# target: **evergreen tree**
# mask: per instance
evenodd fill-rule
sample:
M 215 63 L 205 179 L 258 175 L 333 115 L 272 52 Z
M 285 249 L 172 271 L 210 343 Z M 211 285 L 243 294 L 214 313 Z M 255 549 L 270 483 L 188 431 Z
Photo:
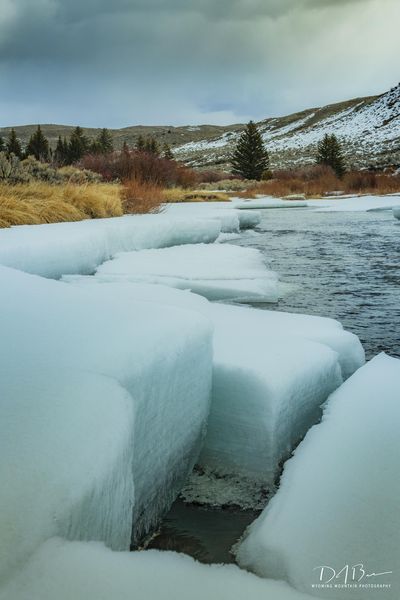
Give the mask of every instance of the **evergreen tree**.
M 113 138 L 111 133 L 107 128 L 103 128 L 99 134 L 97 140 L 103 154 L 108 154 L 112 152 L 113 152 L 114 148 L 113 142 Z
M 0 136 L 0 152 L 6 151 L 5 150 L 5 143 L 3 137 Z
M 316 160 L 317 164 L 331 167 L 340 179 L 345 173 L 345 163 L 340 142 L 334 134 L 330 135 L 326 134 L 322 140 L 318 144 Z
M 269 165 L 269 156 L 257 127 L 253 121 L 250 121 L 241 135 L 239 139 L 231 160 L 232 166 L 232 173 L 241 176 L 246 179 L 260 180 Z
M 136 144 L 136 149 L 139 151 L 144 151 L 145 149 L 145 141 L 142 135 L 139 135 Z
M 130 148 L 127 142 L 124 140 L 122 148 L 122 152 L 125 154 L 129 154 Z
M 157 142 L 155 138 L 151 136 L 151 137 L 146 138 L 144 146 L 144 149 L 146 152 L 154 154 L 158 156 L 159 154 L 159 147 Z
M 163 148 L 163 158 L 170 160 L 174 160 L 174 156 L 170 147 L 167 143 L 164 143 Z
M 88 139 L 85 135 L 81 127 L 77 126 L 71 134 L 68 146 L 68 162 L 71 164 L 76 162 L 80 160 L 87 152 L 89 150 L 90 144 Z
M 50 154 L 50 150 L 49 143 L 47 139 L 44 135 L 41 129 L 40 125 L 38 125 L 36 132 L 32 134 L 28 143 L 25 153 L 26 156 L 34 156 L 37 160 L 45 162 L 49 160 Z
M 11 129 L 7 142 L 6 146 L 6 150 L 8 155 L 13 154 L 19 158 L 22 158 L 22 150 L 20 142 L 16 135 L 15 129 Z
M 60 134 L 58 138 L 57 144 L 54 153 L 53 158 L 54 156 L 54 161 L 59 165 L 64 165 L 67 163 L 68 159 L 68 144 L 65 137 L 64 136 L 64 140 L 62 139 Z

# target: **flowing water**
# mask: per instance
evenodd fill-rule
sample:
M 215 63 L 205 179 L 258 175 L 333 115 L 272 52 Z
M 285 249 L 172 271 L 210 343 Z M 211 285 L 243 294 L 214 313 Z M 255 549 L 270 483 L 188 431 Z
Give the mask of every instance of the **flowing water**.
M 262 221 L 255 232 L 250 231 L 228 242 L 243 246 L 257 248 L 263 253 L 271 269 L 278 272 L 288 291 L 277 305 L 255 305 L 260 308 L 325 316 L 340 320 L 346 328 L 359 336 L 369 359 L 381 351 L 400 357 L 400 221 L 394 219 L 391 211 L 346 213 L 321 213 L 308 209 L 269 209 L 262 211 Z M 148 547 L 184 552 L 203 562 L 233 562 L 230 547 L 240 538 L 247 525 L 258 516 L 256 512 L 236 509 L 211 509 L 194 505 L 186 505 L 178 499 L 162 523 L 159 531 Z

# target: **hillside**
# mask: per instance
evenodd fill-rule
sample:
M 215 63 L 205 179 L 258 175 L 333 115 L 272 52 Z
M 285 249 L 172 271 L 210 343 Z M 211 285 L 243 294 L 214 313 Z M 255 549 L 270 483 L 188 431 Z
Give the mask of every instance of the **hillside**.
M 387 93 L 377 96 L 355 99 L 322 107 L 310 109 L 287 116 L 267 119 L 260 122 L 259 127 L 270 153 L 272 168 L 290 167 L 308 163 L 313 160 L 317 143 L 325 133 L 334 133 L 343 140 L 349 166 L 360 167 L 375 167 L 391 165 L 400 166 L 400 84 Z M 124 142 L 134 145 L 139 135 L 153 135 L 162 145 L 165 141 L 171 146 L 177 158 L 195 167 L 229 169 L 229 156 L 240 132 L 243 127 L 242 123 L 228 126 L 215 126 L 207 125 L 174 127 L 170 126 L 135 126 L 112 130 L 115 146 L 120 148 Z M 73 128 L 69 126 L 53 125 L 43 125 L 42 129 L 54 147 L 59 135 L 68 136 Z M 23 143 L 27 141 L 37 125 L 16 126 L 17 134 Z M 85 132 L 90 137 L 94 137 L 100 130 L 87 128 Z M 6 136 L 10 128 L 0 128 L 0 135 Z

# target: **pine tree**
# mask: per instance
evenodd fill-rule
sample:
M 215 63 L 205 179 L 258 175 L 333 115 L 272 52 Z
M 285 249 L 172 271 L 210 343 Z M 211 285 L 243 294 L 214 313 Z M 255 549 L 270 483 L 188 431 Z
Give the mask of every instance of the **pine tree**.
M 122 148 L 122 152 L 125 154 L 129 154 L 130 148 L 127 142 L 124 140 Z
M 139 135 L 136 144 L 136 149 L 139 151 L 144 151 L 145 149 L 145 141 L 142 135 Z
M 55 164 L 56 163 L 59 165 L 64 165 L 67 163 L 68 159 L 68 144 L 64 136 L 64 141 L 59 135 L 56 147 L 53 156 Z
M 260 180 L 267 169 L 269 165 L 269 157 L 261 136 L 254 122 L 250 121 L 241 135 L 239 139 L 235 150 L 231 160 L 232 166 L 232 173 L 241 176 L 246 179 Z
M 0 136 L 0 152 L 6 151 L 5 150 L 5 143 L 3 137 Z
M 157 142 L 155 138 L 151 136 L 151 137 L 146 138 L 144 145 L 144 151 L 150 153 L 157 155 L 159 155 L 159 147 Z
M 170 147 L 167 143 L 164 143 L 163 148 L 163 158 L 170 160 L 174 160 L 174 156 Z
M 89 149 L 90 145 L 88 138 L 84 134 L 82 127 L 77 126 L 71 134 L 68 146 L 68 161 L 70 164 L 74 163 L 78 161 L 86 154 Z
M 331 167 L 339 178 L 343 177 L 346 171 L 344 157 L 343 157 L 341 145 L 337 137 L 334 135 L 325 134 L 324 138 L 318 143 L 316 159 L 317 164 Z
M 6 150 L 8 155 L 13 154 L 19 158 L 22 158 L 22 150 L 20 142 L 16 135 L 15 129 L 11 129 L 7 142 L 6 146 Z
M 113 152 L 114 148 L 113 142 L 113 138 L 111 133 L 107 128 L 103 128 L 100 133 L 98 137 L 98 142 L 100 145 L 103 154 L 108 154 L 112 152 Z
M 38 125 L 36 132 L 32 134 L 28 143 L 25 153 L 26 156 L 34 156 L 38 160 L 44 162 L 48 161 L 50 156 L 50 150 L 49 143 L 47 139 L 44 135 L 41 129 L 40 125 Z

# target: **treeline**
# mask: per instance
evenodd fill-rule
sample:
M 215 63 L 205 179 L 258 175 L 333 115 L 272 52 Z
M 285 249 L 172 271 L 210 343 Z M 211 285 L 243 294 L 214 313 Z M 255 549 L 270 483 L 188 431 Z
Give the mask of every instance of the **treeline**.
M 12 128 L 6 141 L 0 135 L 0 152 L 5 152 L 8 157 L 13 155 L 20 159 L 32 156 L 37 160 L 46 163 L 51 162 L 58 166 L 73 165 L 87 156 L 103 156 L 111 154 L 115 151 L 111 132 L 106 128 L 101 129 L 96 138 L 92 139 L 85 135 L 84 130 L 78 126 L 73 130 L 69 138 L 59 136 L 55 149 L 51 148 L 49 141 L 43 133 L 39 124 L 37 129 L 31 136 L 24 149 L 16 134 L 16 130 Z M 161 149 L 154 137 L 144 137 L 140 135 L 137 140 L 134 148 L 130 148 L 125 141 L 121 152 L 127 152 L 134 150 L 170 160 L 174 159 L 172 151 L 166 143 Z
M 250 121 L 240 136 L 237 143 L 231 158 L 232 172 L 233 176 L 238 176 L 246 180 L 256 180 L 254 181 L 267 180 L 273 178 L 273 174 L 270 170 L 269 154 L 256 124 L 252 121 Z M 318 144 L 315 159 L 315 164 L 332 169 L 336 176 L 340 179 L 345 175 L 346 169 L 342 146 L 337 137 L 333 134 L 326 134 Z

